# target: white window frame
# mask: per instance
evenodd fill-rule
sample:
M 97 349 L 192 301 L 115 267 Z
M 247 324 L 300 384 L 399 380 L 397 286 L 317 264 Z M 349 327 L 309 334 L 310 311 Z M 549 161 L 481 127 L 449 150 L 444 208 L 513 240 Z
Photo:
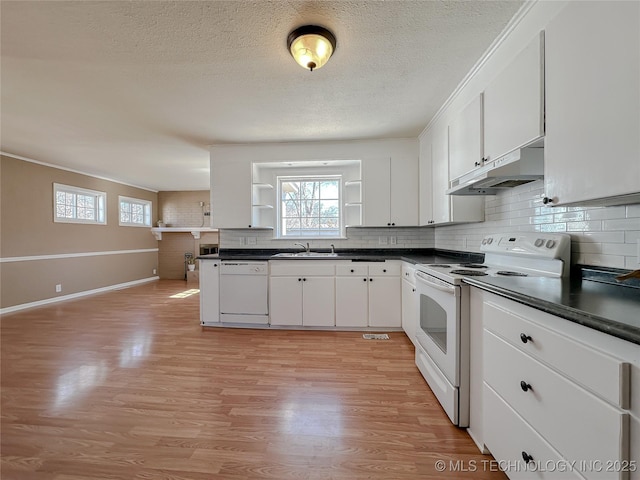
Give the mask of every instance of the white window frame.
M 342 196 L 343 180 L 341 174 L 319 174 L 315 175 L 287 175 L 277 176 L 277 216 L 276 220 L 277 224 L 277 238 L 290 240 L 301 239 L 329 239 L 344 238 L 344 215 L 342 201 Z M 282 228 L 282 206 L 281 193 L 282 183 L 293 181 L 322 182 L 326 180 L 338 181 L 338 220 L 339 224 L 338 229 L 338 233 L 334 235 L 304 235 L 299 236 L 293 235 L 283 235 Z
M 118 196 L 118 217 L 120 226 L 137 227 L 141 227 L 148 228 L 152 226 L 152 201 L 145 200 L 131 197 L 123 196 Z M 132 204 L 142 205 L 144 210 L 144 223 L 124 222 L 122 220 L 122 202 Z
M 69 185 L 53 183 L 53 218 L 55 223 L 70 223 L 96 225 L 107 225 L 107 196 L 106 192 L 97 191 Z M 95 198 L 96 212 L 95 219 L 89 219 L 77 218 L 77 210 L 74 217 L 64 217 L 58 216 L 58 202 L 57 197 L 60 192 L 67 194 L 90 196 Z M 76 210 L 78 205 L 73 205 Z

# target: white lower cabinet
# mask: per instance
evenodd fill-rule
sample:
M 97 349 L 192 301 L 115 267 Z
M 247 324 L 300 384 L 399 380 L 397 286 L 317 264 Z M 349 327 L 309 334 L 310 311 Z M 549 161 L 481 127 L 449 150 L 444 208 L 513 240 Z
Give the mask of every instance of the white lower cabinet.
M 336 268 L 336 326 L 343 327 L 367 327 L 369 322 L 368 319 L 368 297 L 369 293 L 368 276 L 368 266 L 365 264 L 354 264 L 351 262 L 345 265 L 338 265 Z
M 335 265 L 322 262 L 286 261 L 279 261 L 271 264 L 271 273 L 269 282 L 270 324 L 280 326 L 335 326 Z
M 370 274 L 369 285 L 369 327 L 401 327 L 401 280 L 399 275 L 380 276 Z
M 399 261 L 365 262 L 314 260 L 279 260 L 270 262 L 269 298 L 270 325 L 277 326 L 325 327 L 368 328 L 401 328 L 401 285 Z
M 482 441 L 501 464 L 506 466 L 508 478 L 559 478 L 622 479 L 637 478 L 640 447 L 637 428 L 640 402 L 633 396 L 633 378 L 640 370 L 640 356 L 638 346 L 498 296 L 485 293 L 482 311 L 483 322 L 482 363 L 483 372 L 482 423 Z
M 401 317 L 402 327 L 405 333 L 415 346 L 416 343 L 416 333 L 418 326 L 419 304 L 419 296 L 416 291 L 415 282 L 415 268 L 410 264 L 405 262 L 402 266 L 401 299 L 402 297 Z
M 216 260 L 199 260 L 200 271 L 199 275 L 200 287 L 200 322 L 202 326 L 211 325 L 218 325 L 220 322 L 220 308 L 219 299 L 220 277 L 220 261 Z
M 346 262 L 336 267 L 336 327 L 368 327 L 391 328 L 401 327 L 401 314 L 400 261 L 386 261 L 369 263 L 353 262 Z

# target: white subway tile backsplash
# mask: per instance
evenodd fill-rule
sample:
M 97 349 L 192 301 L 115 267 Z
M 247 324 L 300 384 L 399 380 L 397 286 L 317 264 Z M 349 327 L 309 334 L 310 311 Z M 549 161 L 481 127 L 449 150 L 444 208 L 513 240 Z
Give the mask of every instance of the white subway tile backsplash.
M 589 220 L 598 220 L 617 219 L 621 219 L 626 217 L 626 210 L 625 206 L 618 206 L 614 207 L 608 207 L 596 208 L 585 210 L 585 218 Z
M 604 230 L 640 230 L 640 217 L 636 218 L 631 218 L 619 219 L 605 220 L 603 226 Z
M 567 222 L 567 231 L 571 232 L 576 231 L 598 231 L 602 230 L 602 221 L 579 221 L 575 222 Z
M 625 207 L 626 211 L 626 217 L 629 218 L 640 218 L 640 204 L 636 204 L 632 205 L 628 205 Z
M 591 242 L 614 243 L 625 243 L 625 237 L 624 232 L 620 231 L 614 232 L 607 232 L 603 231 L 601 232 L 581 232 L 578 237 L 580 242 Z
M 357 248 L 435 248 L 434 229 L 431 227 L 397 227 L 391 228 L 383 227 L 379 228 L 353 227 L 347 229 L 347 239 L 302 239 L 298 241 L 304 243 L 309 242 L 312 248 L 328 249 L 333 243 L 336 249 Z M 247 229 L 222 229 L 220 233 L 220 248 L 272 249 L 286 249 L 297 248 L 293 244 L 299 240 L 294 239 L 275 239 L 273 230 Z M 255 243 L 247 244 L 245 239 L 249 237 L 255 237 Z M 390 237 L 395 237 L 396 243 L 394 244 L 389 241 Z M 381 237 L 387 240 L 385 244 L 380 244 Z
M 592 207 L 584 206 L 558 207 L 547 206 L 542 203 L 543 191 L 543 181 L 537 181 L 485 199 L 485 222 L 476 224 L 436 227 L 435 236 L 436 248 L 457 250 L 478 251 L 482 237 L 487 234 L 514 231 L 568 232 L 572 238 L 573 261 L 577 263 L 622 268 L 637 268 L 637 242 L 640 237 L 640 204 L 614 207 Z M 467 249 L 460 248 L 461 238 L 467 236 Z
M 620 255 L 589 254 L 585 254 L 580 256 L 579 263 L 589 265 L 600 266 L 604 266 L 614 268 L 625 268 L 625 257 Z

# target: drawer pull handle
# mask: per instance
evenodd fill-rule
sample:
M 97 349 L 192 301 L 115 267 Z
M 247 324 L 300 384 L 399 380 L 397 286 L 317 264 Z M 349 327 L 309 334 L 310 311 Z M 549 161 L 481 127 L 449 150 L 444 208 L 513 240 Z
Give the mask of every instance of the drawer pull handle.
M 534 460 L 533 457 L 526 452 L 524 451 L 522 451 L 522 457 L 525 463 L 526 464 L 527 464 Z
M 530 341 L 533 341 L 531 336 L 524 334 L 526 333 L 521 333 L 520 336 L 521 341 L 526 344 L 527 343 Z
M 527 390 L 532 390 L 532 389 L 531 385 L 525 382 L 526 381 L 521 381 L 520 384 L 521 389 L 525 392 L 529 391 Z

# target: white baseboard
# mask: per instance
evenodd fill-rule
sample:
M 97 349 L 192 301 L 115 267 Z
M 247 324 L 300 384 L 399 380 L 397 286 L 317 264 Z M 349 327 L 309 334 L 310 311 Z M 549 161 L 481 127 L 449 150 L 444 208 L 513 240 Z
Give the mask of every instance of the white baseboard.
M 142 279 L 108 286 L 61 296 L 41 300 L 12 306 L 0 309 L 0 315 L 45 305 L 92 295 L 109 291 L 127 288 L 141 284 L 159 280 L 159 276 L 155 276 Z

